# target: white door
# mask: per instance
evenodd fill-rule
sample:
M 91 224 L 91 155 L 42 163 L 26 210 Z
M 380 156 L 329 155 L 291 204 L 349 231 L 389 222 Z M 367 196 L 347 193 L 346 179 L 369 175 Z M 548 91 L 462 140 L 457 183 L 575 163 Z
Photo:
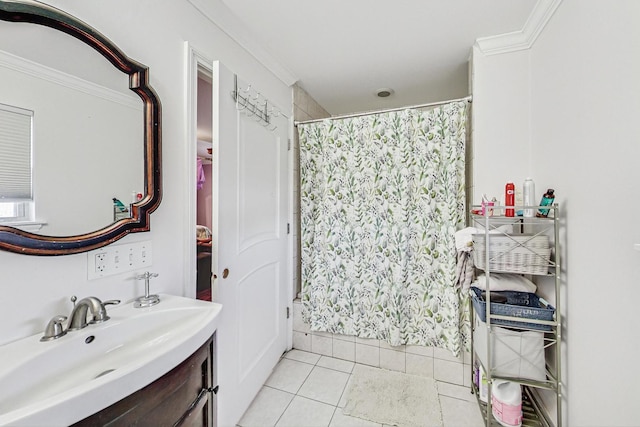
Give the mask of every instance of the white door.
M 277 130 L 270 131 L 257 121 L 237 110 L 231 94 L 234 88 L 234 75 L 217 61 L 214 65 L 214 107 L 213 135 L 215 179 L 214 186 L 214 232 L 215 240 L 214 281 L 214 300 L 223 304 L 221 322 L 217 332 L 217 369 L 219 389 L 217 406 L 219 427 L 235 426 L 269 375 L 286 348 L 286 321 L 287 293 L 291 282 L 288 278 L 287 223 L 288 216 L 287 119 L 277 118 Z

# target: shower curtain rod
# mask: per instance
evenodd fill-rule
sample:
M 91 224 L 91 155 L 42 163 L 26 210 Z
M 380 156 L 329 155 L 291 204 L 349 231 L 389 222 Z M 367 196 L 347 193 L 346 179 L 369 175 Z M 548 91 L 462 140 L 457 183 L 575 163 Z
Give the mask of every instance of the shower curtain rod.
M 329 119 L 341 119 L 357 117 L 376 114 L 398 111 L 409 109 L 416 109 L 437 106 L 455 102 L 463 101 L 472 102 L 472 96 L 470 95 L 465 97 L 457 99 L 422 104 L 410 106 L 393 108 L 382 110 L 364 112 L 345 114 L 344 115 L 332 116 L 320 119 L 314 119 L 302 121 L 295 121 L 293 126 L 297 126 L 300 124 L 307 124 L 319 122 Z

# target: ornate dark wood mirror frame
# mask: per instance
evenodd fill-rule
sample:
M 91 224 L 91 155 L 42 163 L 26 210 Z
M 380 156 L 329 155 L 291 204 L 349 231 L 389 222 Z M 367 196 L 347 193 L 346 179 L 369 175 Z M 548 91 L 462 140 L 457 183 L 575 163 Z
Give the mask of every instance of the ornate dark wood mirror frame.
M 119 70 L 129 76 L 129 88 L 142 99 L 144 116 L 144 185 L 146 193 L 140 201 L 131 205 L 131 218 L 121 219 L 102 229 L 84 234 L 58 237 L 40 235 L 27 232 L 8 226 L 0 226 L 0 249 L 28 255 L 63 255 L 84 252 L 111 244 L 129 233 L 150 231 L 150 214 L 159 206 L 162 194 L 161 183 L 161 105 L 154 91 L 148 84 L 148 68 L 124 55 L 111 41 L 91 27 L 72 16 L 59 10 L 43 4 L 27 3 L 0 0 L 0 20 L 12 22 L 30 23 L 46 26 L 63 32 L 78 39 L 93 48 L 107 59 Z

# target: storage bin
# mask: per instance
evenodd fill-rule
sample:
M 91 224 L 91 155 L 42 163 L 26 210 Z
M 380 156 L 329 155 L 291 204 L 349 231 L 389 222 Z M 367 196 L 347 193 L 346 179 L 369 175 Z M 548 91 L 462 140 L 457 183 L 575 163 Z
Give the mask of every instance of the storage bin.
M 491 341 L 491 363 L 487 363 L 487 349 L 488 335 L 486 325 L 476 315 L 474 319 L 475 325 L 473 334 L 474 348 L 476 355 L 484 367 L 492 370 L 492 375 L 507 376 L 542 381 L 546 380 L 544 344 L 544 333 L 536 331 L 516 331 L 492 326 Z
M 536 294 L 524 292 L 508 291 L 491 291 L 492 299 L 496 297 L 502 300 L 506 298 L 506 302 L 502 303 L 492 301 L 490 304 L 490 314 L 518 317 L 525 319 L 531 319 L 551 321 L 554 320 L 555 308 L 543 302 Z M 491 323 L 507 326 L 525 328 L 546 331 L 552 331 L 551 326 L 532 323 L 523 321 L 496 319 L 492 319 Z M 483 296 L 483 291 L 475 287 L 471 287 L 471 296 L 474 309 L 483 322 L 486 318 L 486 302 Z
M 511 272 L 523 274 L 547 274 L 549 269 L 551 250 L 548 237 L 543 235 L 531 235 L 525 234 L 515 235 L 491 234 L 489 236 L 489 271 Z M 486 234 L 472 234 L 474 264 L 478 269 L 486 270 Z

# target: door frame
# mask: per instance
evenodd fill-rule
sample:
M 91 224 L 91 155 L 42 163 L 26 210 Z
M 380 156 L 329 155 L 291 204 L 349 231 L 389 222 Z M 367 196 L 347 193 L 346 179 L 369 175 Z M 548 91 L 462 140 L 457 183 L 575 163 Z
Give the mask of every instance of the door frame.
M 196 221 L 197 207 L 196 172 L 197 142 L 197 98 L 199 69 L 203 69 L 210 74 L 213 74 L 213 61 L 192 46 L 189 42 L 185 40 L 184 44 L 185 58 L 185 115 L 186 131 L 184 149 L 184 168 L 186 172 L 183 177 L 184 198 L 183 203 L 186 217 L 184 226 L 185 234 L 183 241 L 183 251 L 184 257 L 182 265 L 184 266 L 183 291 L 184 295 L 191 298 L 196 298 L 197 269 L 196 260 L 197 253 L 196 242 Z M 216 257 L 212 255 L 212 263 L 215 262 Z M 211 271 L 216 271 L 213 264 Z

